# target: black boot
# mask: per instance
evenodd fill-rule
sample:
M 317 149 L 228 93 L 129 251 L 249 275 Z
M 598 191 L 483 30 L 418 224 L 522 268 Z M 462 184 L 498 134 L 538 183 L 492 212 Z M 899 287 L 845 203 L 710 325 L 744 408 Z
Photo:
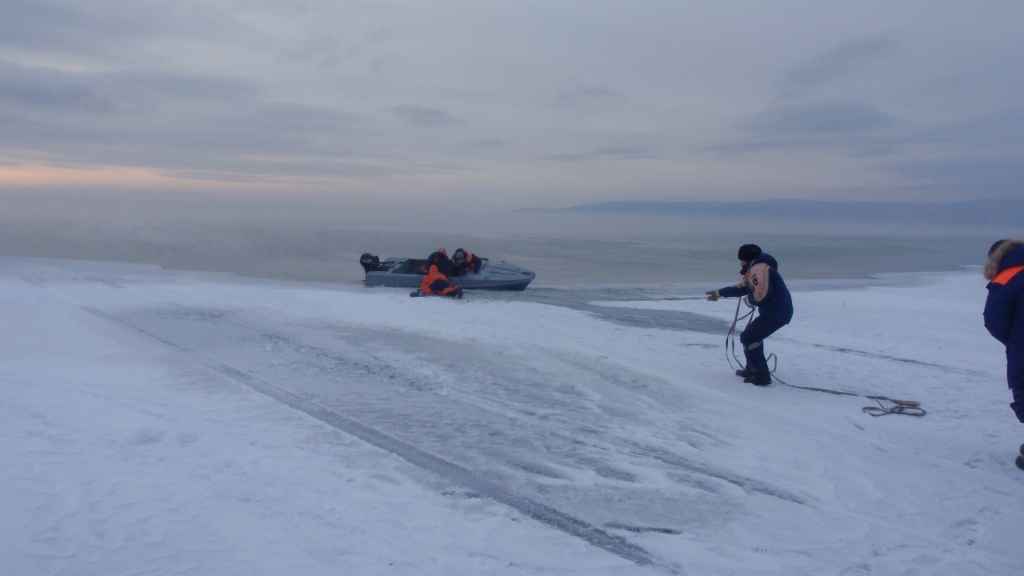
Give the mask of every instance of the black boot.
M 1024 444 L 1022 444 L 1018 455 L 1015 461 L 1016 466 L 1024 471 Z
M 736 375 L 745 378 L 747 378 L 753 374 L 753 370 L 749 366 L 735 371 Z
M 744 379 L 744 382 L 753 384 L 757 386 L 768 386 L 771 382 L 771 374 L 768 372 L 753 372 L 752 374 Z

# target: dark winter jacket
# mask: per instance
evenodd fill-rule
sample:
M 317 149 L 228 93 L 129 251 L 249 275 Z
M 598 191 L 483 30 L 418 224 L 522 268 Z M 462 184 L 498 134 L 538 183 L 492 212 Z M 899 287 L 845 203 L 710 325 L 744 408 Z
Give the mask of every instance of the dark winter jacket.
M 375 271 L 381 269 L 381 264 L 378 256 L 367 253 L 363 253 L 360 258 L 360 263 L 365 272 Z
M 446 276 L 451 276 L 453 265 L 445 252 L 438 250 L 429 255 L 421 271 L 423 273 L 428 273 L 431 266 L 437 266 L 440 273 Z
M 1007 378 L 1014 400 L 1010 405 L 1020 422 L 1024 423 L 1024 239 L 1003 242 L 993 251 L 985 268 L 984 275 L 990 282 L 988 286 L 988 296 L 984 311 L 985 326 L 994 337 L 1005 345 L 1007 364 Z
M 782 324 L 787 324 L 791 321 L 793 314 L 793 307 L 791 295 L 778 271 L 778 263 L 773 257 L 763 252 L 759 257 L 745 266 L 741 271 L 744 275 L 743 281 L 733 286 L 723 288 L 718 291 L 721 297 L 740 297 L 747 296 L 748 302 L 758 307 L 760 317 Z
M 1005 241 L 991 255 L 984 271 L 985 278 L 989 280 L 988 288 L 989 292 L 984 311 L 985 326 L 994 337 L 1007 347 L 1007 354 L 1015 354 L 1024 359 L 1024 239 Z

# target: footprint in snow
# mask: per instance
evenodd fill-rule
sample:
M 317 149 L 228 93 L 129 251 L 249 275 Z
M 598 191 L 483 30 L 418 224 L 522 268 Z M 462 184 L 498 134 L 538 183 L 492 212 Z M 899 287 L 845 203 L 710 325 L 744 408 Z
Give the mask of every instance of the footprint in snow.
M 127 440 L 125 444 L 136 446 L 158 443 L 161 442 L 165 435 L 165 431 L 148 428 L 143 428 L 133 432 Z

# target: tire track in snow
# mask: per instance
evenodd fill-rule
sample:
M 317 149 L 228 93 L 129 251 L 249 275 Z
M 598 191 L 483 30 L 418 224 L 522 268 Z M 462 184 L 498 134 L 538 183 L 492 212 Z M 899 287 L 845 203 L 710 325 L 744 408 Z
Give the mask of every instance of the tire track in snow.
M 799 505 L 810 505 L 807 498 L 795 493 L 759 480 L 747 477 L 687 458 L 679 454 L 665 449 L 642 444 L 626 439 L 621 439 L 617 442 L 610 439 L 604 439 L 635 456 L 658 461 L 671 467 L 728 483 L 743 490 L 757 493 Z M 637 391 L 625 378 L 604 366 L 599 370 L 593 364 L 559 355 L 559 360 L 563 363 L 594 375 L 608 384 L 632 393 Z M 544 420 L 551 422 L 559 422 L 565 426 L 554 428 L 548 432 L 563 438 L 572 443 L 579 442 L 578 431 L 580 426 L 588 426 L 587 422 L 556 414 L 545 415 Z M 534 419 L 537 415 L 532 412 L 524 412 L 518 405 L 506 405 L 505 409 Z M 232 321 L 237 326 L 259 333 L 259 329 Z M 323 355 L 330 357 L 337 361 L 352 362 L 340 357 L 334 357 L 323 351 Z M 530 473 L 541 476 L 545 475 L 542 471 L 526 469 Z M 281 338 L 295 345 L 310 346 L 285 338 Z M 564 430 L 577 430 L 575 435 L 565 433 Z
M 281 387 L 177 344 L 96 308 L 83 306 L 87 312 L 152 339 L 190 358 L 218 375 L 245 386 L 335 428 L 391 453 L 416 466 L 434 473 L 449 481 L 515 509 L 526 516 L 555 528 L 638 565 L 656 567 L 671 573 L 678 573 L 678 568 L 657 562 L 647 550 L 623 538 L 604 531 L 584 521 L 514 492 L 487 480 L 462 467 L 357 421 Z
M 850 354 L 908 364 L 934 368 L 944 371 L 957 372 L 973 376 L 978 376 L 987 377 L 988 375 L 978 371 L 953 367 L 919 360 L 898 357 L 877 353 L 847 348 L 824 345 L 822 344 L 812 343 L 811 346 L 822 349 L 844 354 Z

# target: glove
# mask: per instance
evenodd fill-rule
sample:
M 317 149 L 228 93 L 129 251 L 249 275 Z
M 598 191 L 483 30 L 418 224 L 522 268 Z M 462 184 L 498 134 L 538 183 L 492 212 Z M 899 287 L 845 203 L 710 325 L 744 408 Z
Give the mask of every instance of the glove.
M 721 297 L 719 291 L 717 290 L 711 290 L 706 292 L 708 301 L 716 301 Z

